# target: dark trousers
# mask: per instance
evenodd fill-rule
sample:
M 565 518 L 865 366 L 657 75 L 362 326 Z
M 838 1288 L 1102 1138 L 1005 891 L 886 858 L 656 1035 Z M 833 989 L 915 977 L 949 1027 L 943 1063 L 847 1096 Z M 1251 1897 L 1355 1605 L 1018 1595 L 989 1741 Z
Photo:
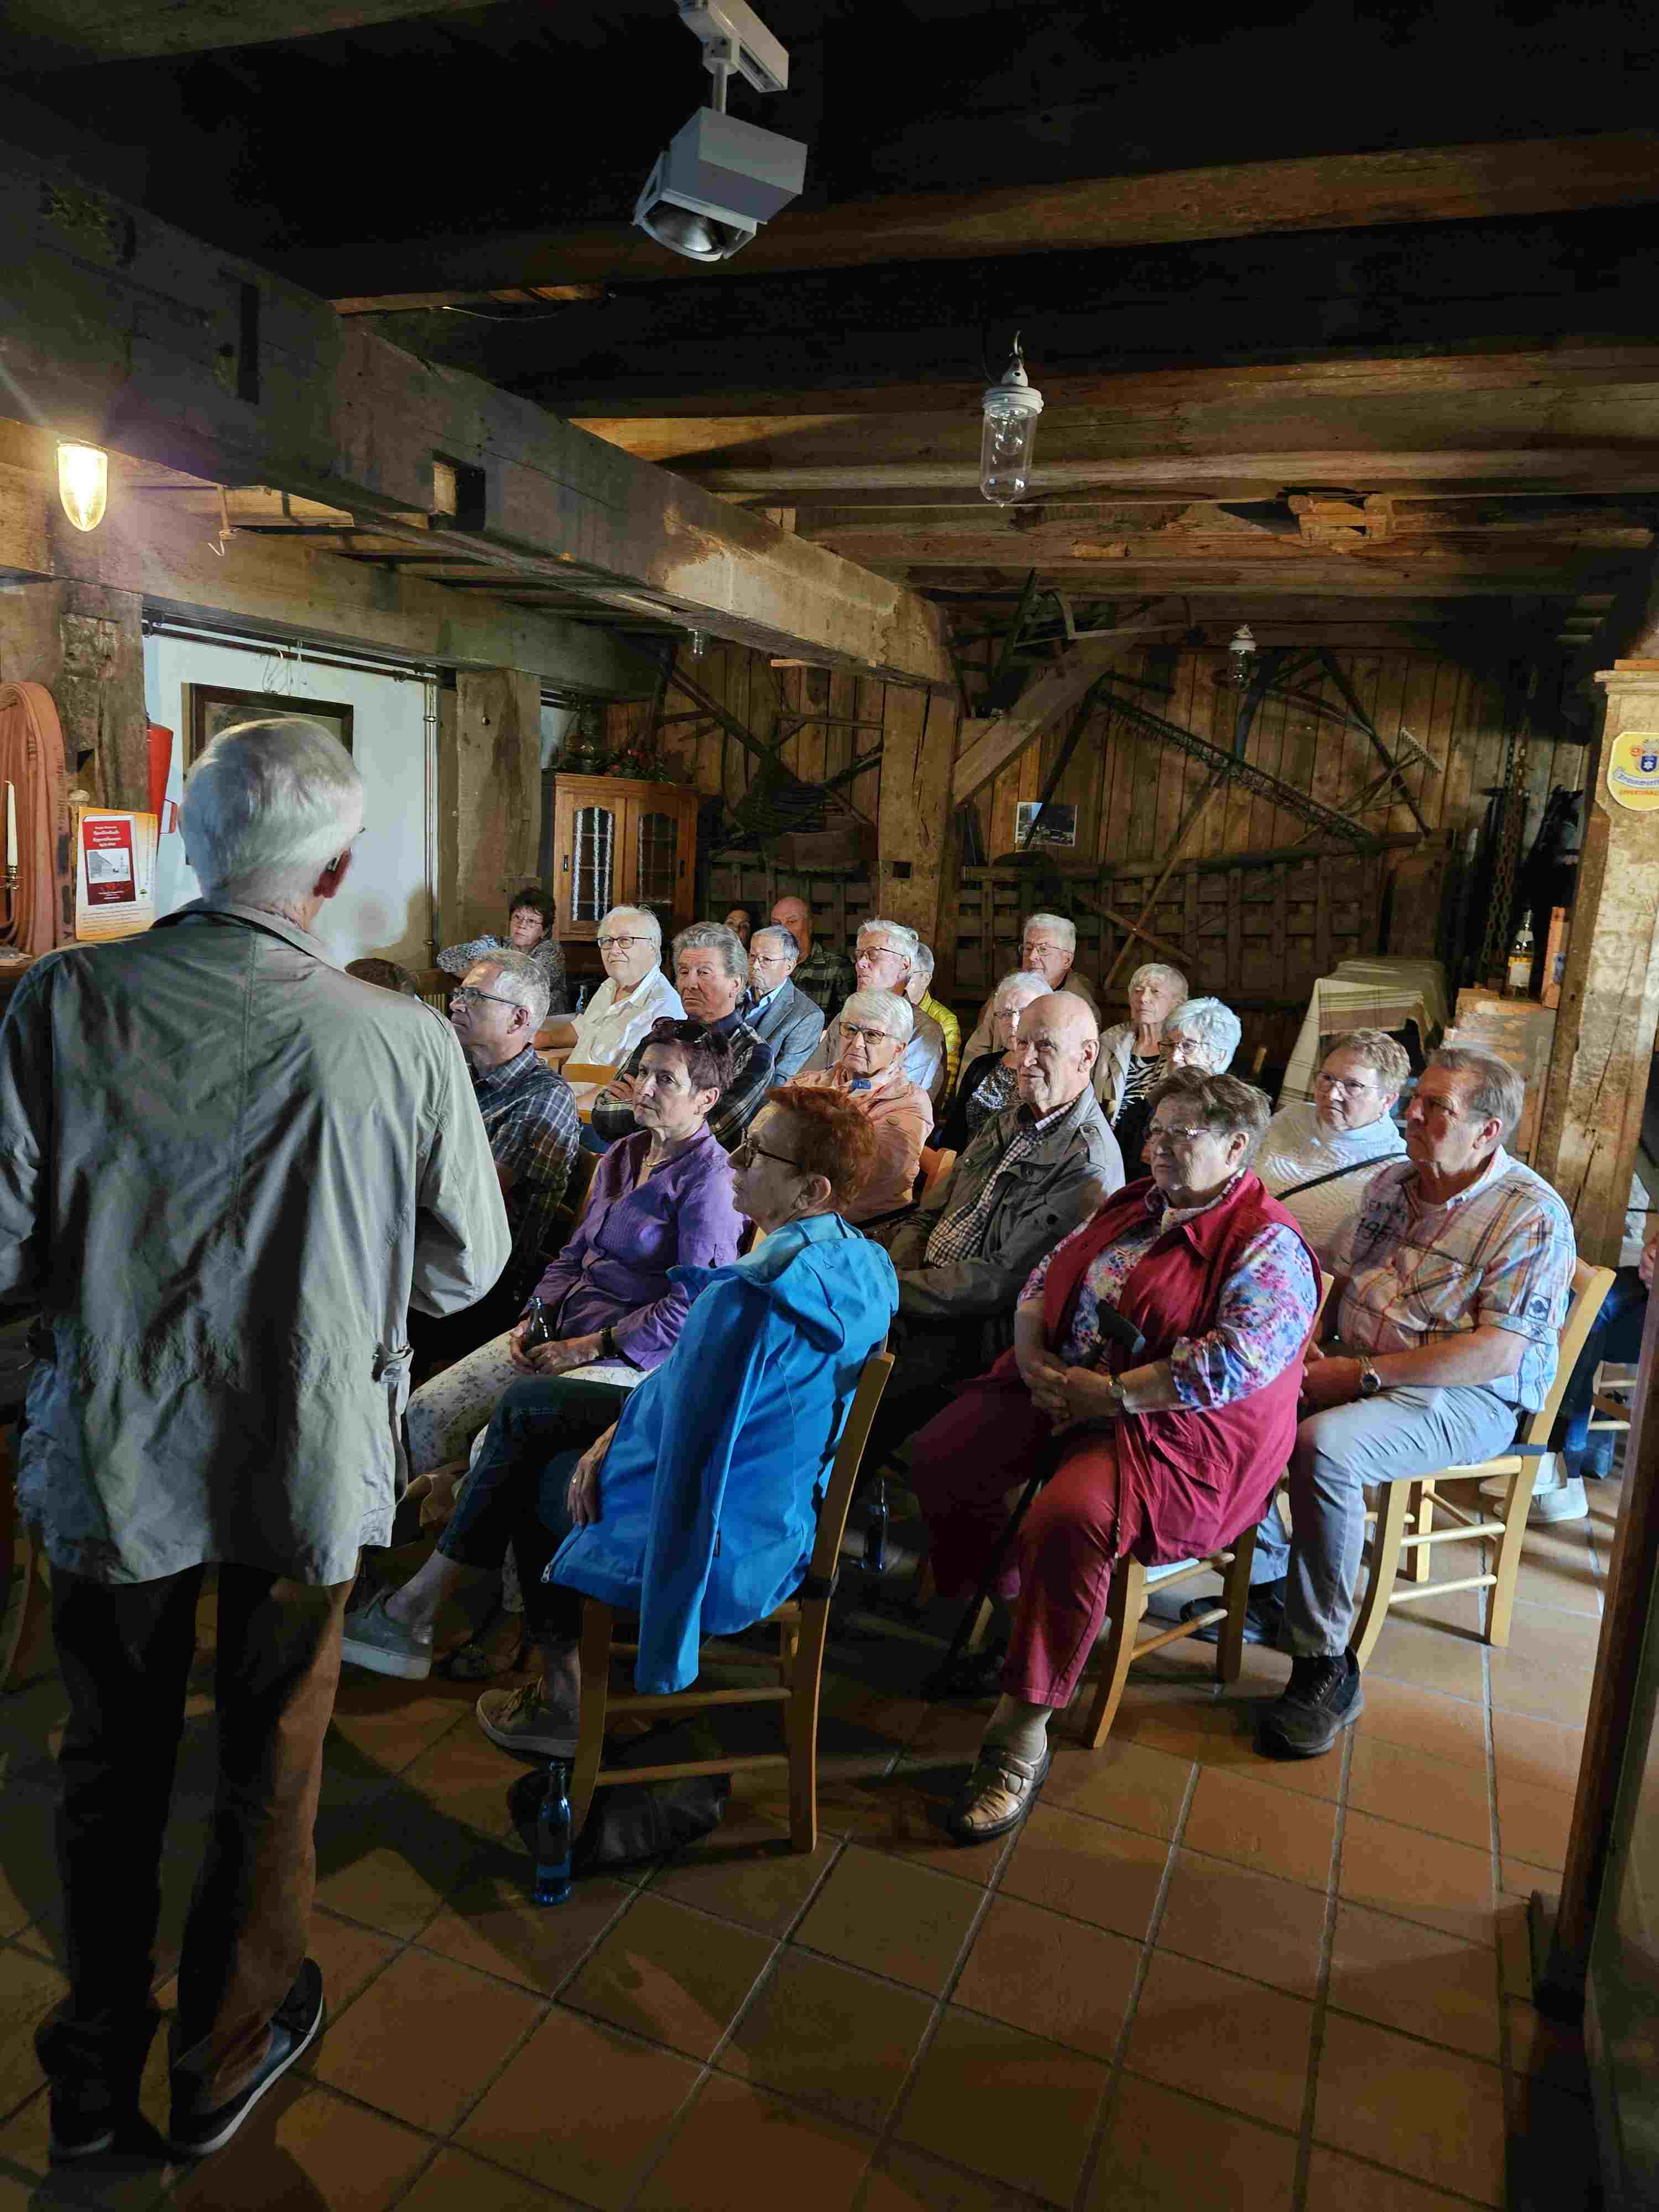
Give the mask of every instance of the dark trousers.
M 573 1639 L 580 1634 L 581 1594 L 542 1582 L 543 1571 L 573 1526 L 565 1500 L 568 1481 L 580 1455 L 614 1423 L 629 1394 L 617 1386 L 559 1376 L 537 1376 L 514 1383 L 503 1394 L 453 1516 L 439 1540 L 440 1553 L 462 1565 L 499 1571 L 510 1542 L 514 1551 L 529 1631 L 532 1636 Z
M 1551 1439 L 1552 1447 L 1563 1455 L 1568 1474 L 1605 1474 L 1611 1469 L 1614 1433 L 1607 1431 L 1591 1432 L 1588 1425 L 1595 1416 L 1592 1401 L 1596 1368 L 1603 1362 L 1629 1364 L 1639 1358 L 1649 1295 L 1635 1267 L 1618 1270 L 1584 1344 L 1565 1390 Z
M 959 1385 L 983 1373 L 990 1363 L 983 1353 L 981 1318 L 970 1316 L 959 1322 L 935 1322 L 900 1316 L 890 1339 L 896 1362 L 876 1415 L 863 1459 L 863 1482 L 871 1481 L 896 1449 L 949 1406 Z
M 219 1771 L 210 1838 L 187 1921 L 179 1972 L 173 2092 L 186 2110 L 210 2112 L 238 2094 L 265 2056 L 272 2014 L 298 1975 L 305 1957 L 315 1878 L 314 1828 L 325 1741 L 340 1669 L 341 1631 L 349 1584 L 307 1586 L 243 1566 L 219 1565 L 216 1674 Z M 70 1708 L 58 1759 L 58 1858 L 64 1899 L 70 1993 L 37 2034 L 40 2062 L 52 2081 L 134 2088 L 158 2018 L 151 1995 L 163 1853 L 204 1566 L 149 1583 L 111 1586 L 53 1568 L 53 1631 Z

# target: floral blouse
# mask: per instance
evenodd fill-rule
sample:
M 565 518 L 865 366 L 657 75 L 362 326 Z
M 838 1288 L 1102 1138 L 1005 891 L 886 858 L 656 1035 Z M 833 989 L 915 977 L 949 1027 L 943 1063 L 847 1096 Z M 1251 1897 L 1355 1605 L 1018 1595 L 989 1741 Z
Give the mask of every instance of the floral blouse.
M 1220 1294 L 1214 1325 L 1199 1338 L 1179 1340 L 1165 1362 L 1181 1405 L 1198 1408 L 1223 1406 L 1262 1389 L 1300 1357 L 1316 1312 L 1320 1290 L 1304 1250 L 1293 1229 L 1275 1224 L 1261 1231 L 1245 1248 Z M 1100 1364 L 1103 1343 L 1097 1316 L 1102 1303 L 1115 1308 L 1133 1268 L 1162 1233 L 1208 1208 L 1173 1209 L 1156 1188 L 1146 1195 L 1147 1221 L 1125 1231 L 1092 1261 L 1083 1281 L 1068 1333 L 1056 1352 L 1068 1364 L 1091 1368 Z M 1049 1266 L 1058 1252 L 1091 1225 L 1085 1221 L 1038 1264 L 1022 1290 L 1019 1304 L 1041 1302 Z M 1233 1186 L 1231 1182 L 1209 1204 L 1218 1203 Z

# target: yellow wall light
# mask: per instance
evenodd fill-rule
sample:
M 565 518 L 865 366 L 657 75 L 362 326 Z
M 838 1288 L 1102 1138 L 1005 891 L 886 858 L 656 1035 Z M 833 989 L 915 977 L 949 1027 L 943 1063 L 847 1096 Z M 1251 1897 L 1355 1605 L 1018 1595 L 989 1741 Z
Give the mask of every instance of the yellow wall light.
M 108 456 L 103 449 L 80 441 L 59 441 L 57 450 L 59 497 L 64 512 L 73 526 L 85 532 L 95 529 L 105 517 L 107 499 Z

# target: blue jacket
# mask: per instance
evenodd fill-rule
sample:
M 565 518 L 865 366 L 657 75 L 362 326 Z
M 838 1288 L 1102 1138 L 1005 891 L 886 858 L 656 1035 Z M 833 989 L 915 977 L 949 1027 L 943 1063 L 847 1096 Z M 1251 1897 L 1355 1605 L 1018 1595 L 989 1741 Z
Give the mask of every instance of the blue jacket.
M 642 1693 L 674 1692 L 696 1680 L 701 1637 L 732 1634 L 764 1618 L 797 1588 L 813 1549 L 817 1503 L 866 1357 L 881 1344 L 897 1308 L 897 1280 L 885 1253 L 830 1214 L 781 1228 L 751 1256 L 716 1269 L 675 1267 L 669 1278 L 690 1288 L 694 1300 L 673 1352 L 629 1395 L 599 1473 L 600 1520 L 567 1536 L 546 1577 L 641 1616 L 635 1685 Z

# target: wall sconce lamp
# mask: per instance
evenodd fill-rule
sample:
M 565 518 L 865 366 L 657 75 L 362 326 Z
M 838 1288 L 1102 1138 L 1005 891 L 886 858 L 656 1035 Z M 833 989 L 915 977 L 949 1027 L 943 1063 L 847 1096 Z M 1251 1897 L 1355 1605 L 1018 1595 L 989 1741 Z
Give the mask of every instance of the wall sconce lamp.
M 1027 489 L 1036 422 L 1044 404 L 1040 391 L 1030 386 L 1017 332 L 1009 366 L 1000 382 L 986 389 L 982 399 L 983 418 L 980 486 L 983 497 L 991 503 L 1007 506 L 1019 500 Z
M 108 456 L 103 449 L 82 442 L 63 441 L 57 447 L 59 499 L 68 520 L 82 532 L 95 530 L 105 516 L 107 495 Z

